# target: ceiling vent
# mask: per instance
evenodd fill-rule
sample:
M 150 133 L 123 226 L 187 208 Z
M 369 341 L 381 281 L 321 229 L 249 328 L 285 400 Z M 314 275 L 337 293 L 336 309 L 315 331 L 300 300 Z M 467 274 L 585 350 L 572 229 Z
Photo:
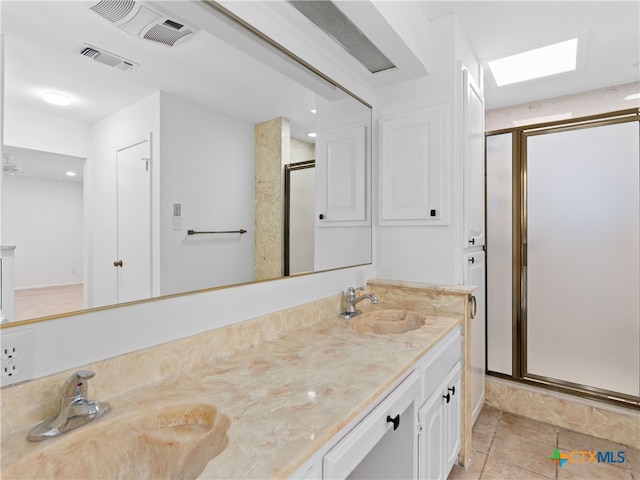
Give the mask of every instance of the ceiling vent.
M 122 71 L 128 71 L 137 68 L 139 64 L 91 45 L 84 43 L 74 51 L 87 58 L 89 58 L 97 62 Z
M 372 73 L 376 73 L 395 68 L 395 66 L 373 43 L 333 2 L 325 0 L 289 0 L 289 3 L 327 35 L 331 37 L 349 53 Z
M 194 33 L 195 29 L 161 11 L 155 6 L 144 5 L 134 0 L 91 0 L 87 2 L 88 8 L 125 32 L 157 43 L 172 47 L 184 41 Z

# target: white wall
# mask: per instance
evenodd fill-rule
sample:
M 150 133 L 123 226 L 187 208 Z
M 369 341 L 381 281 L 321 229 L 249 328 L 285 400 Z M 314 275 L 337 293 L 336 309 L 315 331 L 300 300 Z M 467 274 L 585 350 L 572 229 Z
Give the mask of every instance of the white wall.
M 254 277 L 254 125 L 250 123 L 192 103 L 165 93 L 160 94 L 160 147 L 162 151 L 160 217 L 160 274 L 162 295 L 252 281 Z M 187 229 L 202 231 L 246 229 L 247 234 L 196 235 L 188 236 Z M 173 203 L 181 204 L 182 230 L 172 229 Z
M 6 242 L 10 245 L 15 245 L 15 288 L 26 288 L 81 283 L 83 270 L 82 245 L 83 231 L 82 227 L 83 213 L 83 184 L 78 182 L 29 177 L 17 175 L 5 176 L 3 184 L 3 199 L 5 208 L 2 219 Z
M 114 304 L 117 298 L 117 271 L 113 264 L 116 259 L 117 231 L 116 174 L 116 149 L 140 138 L 152 138 L 151 156 L 152 186 L 152 212 L 159 203 L 159 181 L 158 176 L 160 172 L 159 129 L 159 93 L 156 93 L 132 105 L 93 124 L 91 130 L 91 153 L 85 164 L 85 268 L 85 302 L 88 307 L 95 307 Z M 152 270 L 156 275 L 152 280 L 152 292 L 157 293 L 159 284 L 158 275 L 159 244 L 157 240 L 159 228 L 157 218 L 152 218 L 152 251 L 153 263 Z
M 377 116 L 381 117 L 408 112 L 436 105 L 444 105 L 448 112 L 449 123 L 446 127 L 448 134 L 446 138 L 448 157 L 445 162 L 448 173 L 449 183 L 443 187 L 448 193 L 445 202 L 449 209 L 450 224 L 442 226 L 377 226 L 376 270 L 379 277 L 402 280 L 444 284 L 457 284 L 462 282 L 462 244 L 461 240 L 462 216 L 462 167 L 459 125 L 461 112 L 460 99 L 462 89 L 459 72 L 464 59 L 473 73 L 478 74 L 477 64 L 455 16 L 451 15 L 432 22 L 431 27 L 433 53 L 431 74 L 420 78 L 378 89 Z
M 19 147 L 79 157 L 85 158 L 89 156 L 90 148 L 90 125 L 64 119 L 59 117 L 37 113 L 8 105 L 4 105 L 4 144 Z

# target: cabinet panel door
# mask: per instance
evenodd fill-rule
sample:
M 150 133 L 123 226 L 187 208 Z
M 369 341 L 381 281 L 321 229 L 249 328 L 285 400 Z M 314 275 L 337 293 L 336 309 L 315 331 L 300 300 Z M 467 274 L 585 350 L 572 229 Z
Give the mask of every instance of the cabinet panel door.
M 316 141 L 316 183 L 318 206 L 318 226 L 328 226 L 335 222 L 357 222 L 366 220 L 366 129 L 363 125 L 351 128 L 347 128 L 337 131 L 319 132 Z
M 485 241 L 484 202 L 484 155 L 485 151 L 484 144 L 484 102 L 482 93 L 474 82 L 467 70 L 463 70 L 463 153 L 464 175 L 464 246 L 470 248 L 484 245 Z
M 455 463 L 461 446 L 461 410 L 462 406 L 461 401 L 462 396 L 461 387 L 461 367 L 459 362 L 445 379 L 445 388 L 444 395 L 449 397 L 447 401 L 445 398 L 443 419 L 444 427 L 444 468 L 444 473 L 447 474 Z
M 419 454 L 418 479 L 440 479 L 444 478 L 444 440 L 443 436 L 444 432 L 443 401 L 440 388 L 439 388 L 419 410 L 419 423 L 421 427 L 419 434 L 418 441 Z
M 440 106 L 405 115 L 383 118 L 380 122 L 380 149 L 381 153 L 380 172 L 380 225 L 421 224 L 445 224 L 447 219 L 446 190 L 447 168 L 447 106 Z
M 468 285 L 474 285 L 478 287 L 473 294 L 475 301 L 475 316 L 471 321 L 471 353 L 470 357 L 471 371 L 472 411 L 472 419 L 474 423 L 481 410 L 485 394 L 485 380 L 486 360 L 485 356 L 486 346 L 486 329 L 485 306 L 486 299 L 485 286 L 485 252 L 478 252 L 465 255 L 466 261 L 464 276 L 464 283 Z
M 399 385 L 399 386 L 325 455 L 323 462 L 323 478 L 335 479 L 352 478 L 377 478 L 381 479 L 406 478 L 413 478 L 415 474 L 417 438 L 415 432 L 416 412 L 420 394 L 419 373 L 415 371 Z M 398 417 L 397 426 L 390 420 Z

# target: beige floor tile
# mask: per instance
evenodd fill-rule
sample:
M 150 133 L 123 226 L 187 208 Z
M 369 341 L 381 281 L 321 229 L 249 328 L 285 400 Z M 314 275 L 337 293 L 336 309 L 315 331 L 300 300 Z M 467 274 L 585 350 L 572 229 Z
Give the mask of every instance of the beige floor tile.
M 572 463 L 566 462 L 562 467 L 558 468 L 558 480 L 632 480 L 631 471 L 629 468 L 622 468 L 605 463 Z
M 486 425 L 491 425 L 496 426 L 502 414 L 501 410 L 491 407 L 484 405 L 476 421 L 475 425 L 481 424 Z
M 469 467 L 466 468 L 455 465 L 454 466 L 448 478 L 450 480 L 479 480 L 481 476 L 487 457 L 487 456 L 478 452 L 474 452 L 471 459 Z
M 473 428 L 472 433 L 472 446 L 473 450 L 486 454 L 488 454 L 496 431 L 496 425 L 488 424 L 477 422 Z
M 588 435 L 559 427 L 558 432 L 558 448 L 573 451 L 578 451 L 587 450 L 591 451 L 595 450 L 600 451 L 613 451 L 617 452 L 625 449 L 622 445 L 612 441 Z
M 498 431 L 504 431 L 548 444 L 554 447 L 557 446 L 557 427 L 553 425 L 510 413 L 504 412 L 501 417 L 498 423 Z
M 624 451 L 625 447 L 621 444 L 608 440 L 565 429 L 559 427 L 558 440 L 558 449 L 569 451 L 586 451 L 613 452 L 614 458 L 617 458 L 618 452 Z M 626 463 L 611 463 L 607 465 L 625 469 L 629 468 L 628 457 Z
M 493 457 L 488 457 L 480 480 L 546 480 L 549 478 L 555 478 L 555 467 L 554 465 L 553 476 L 547 477 L 523 468 L 505 463 Z
M 490 452 L 490 456 L 510 465 L 517 466 L 532 471 L 550 478 L 555 478 L 556 465 L 549 459 L 553 454 L 554 446 L 507 432 L 498 430 L 495 435 L 493 443 Z
M 640 450 L 633 448 L 629 447 L 625 447 L 625 457 L 630 464 L 636 478 L 640 479 Z

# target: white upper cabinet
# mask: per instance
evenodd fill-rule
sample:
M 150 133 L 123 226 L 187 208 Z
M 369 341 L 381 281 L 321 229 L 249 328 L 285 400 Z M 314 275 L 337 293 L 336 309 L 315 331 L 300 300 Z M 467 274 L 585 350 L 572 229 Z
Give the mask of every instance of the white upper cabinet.
M 380 118 L 380 167 L 379 176 L 380 196 L 379 225 L 444 225 L 448 223 L 448 207 L 446 199 L 448 172 L 447 150 L 448 140 L 448 105 L 441 105 L 412 112 Z
M 337 130 L 318 133 L 316 140 L 316 164 L 317 226 L 346 226 L 348 221 L 358 224 L 367 220 L 366 209 L 366 181 L 367 177 L 366 166 L 366 127 L 361 125 Z
M 485 151 L 484 142 L 484 101 L 482 93 L 467 70 L 463 69 L 463 148 L 464 182 L 464 248 L 471 248 L 481 246 L 485 244 L 484 197 L 484 155 Z

